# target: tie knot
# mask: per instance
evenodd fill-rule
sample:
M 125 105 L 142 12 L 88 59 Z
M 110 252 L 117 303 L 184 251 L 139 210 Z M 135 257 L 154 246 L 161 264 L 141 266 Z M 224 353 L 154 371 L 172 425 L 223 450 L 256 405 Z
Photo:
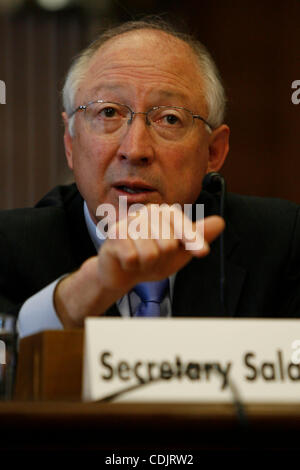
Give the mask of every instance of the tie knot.
M 161 281 L 147 282 L 136 285 L 133 289 L 141 299 L 144 302 L 156 302 L 160 303 L 163 299 L 167 288 L 169 285 L 169 279 L 165 279 Z

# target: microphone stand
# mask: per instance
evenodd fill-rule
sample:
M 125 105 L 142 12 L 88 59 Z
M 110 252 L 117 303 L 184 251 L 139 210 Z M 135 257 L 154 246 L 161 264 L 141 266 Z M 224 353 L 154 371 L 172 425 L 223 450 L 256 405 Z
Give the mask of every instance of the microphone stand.
M 220 173 L 214 172 L 210 172 L 204 177 L 203 182 L 203 188 L 212 194 L 218 194 L 220 199 L 219 213 L 220 217 L 224 218 L 225 199 L 226 191 L 226 185 L 224 177 Z M 223 316 L 226 316 L 227 312 L 225 294 L 225 285 L 226 281 L 225 270 L 225 264 L 224 241 L 224 231 L 221 232 L 220 239 L 220 302 Z

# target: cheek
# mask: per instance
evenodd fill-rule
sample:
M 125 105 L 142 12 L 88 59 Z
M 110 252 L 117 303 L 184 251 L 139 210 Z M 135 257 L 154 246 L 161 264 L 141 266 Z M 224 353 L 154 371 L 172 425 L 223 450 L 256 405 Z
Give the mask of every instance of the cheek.
M 169 149 L 166 155 L 166 159 L 168 166 L 164 173 L 168 175 L 167 182 L 169 193 L 173 195 L 172 199 L 186 203 L 190 203 L 195 201 L 200 193 L 202 185 L 202 181 L 206 173 L 208 164 L 208 152 L 205 152 L 205 148 L 198 146 L 185 145 L 180 148 Z
M 111 152 L 108 145 L 102 144 L 96 136 L 92 136 L 84 134 L 78 134 L 75 145 L 73 147 L 73 157 L 74 173 L 78 172 L 83 175 L 86 174 L 93 178 L 95 176 L 103 171 L 103 169 L 109 160 L 109 156 Z
M 199 144 L 198 146 L 185 144 L 187 145 L 182 146 L 179 148 L 174 146 L 174 150 L 170 147 L 166 155 L 166 159 L 169 164 L 169 168 L 173 170 L 174 173 L 178 173 L 182 176 L 185 175 L 188 179 L 193 179 L 194 176 L 197 177 L 204 172 L 205 174 L 208 164 L 208 152 L 204 146 Z

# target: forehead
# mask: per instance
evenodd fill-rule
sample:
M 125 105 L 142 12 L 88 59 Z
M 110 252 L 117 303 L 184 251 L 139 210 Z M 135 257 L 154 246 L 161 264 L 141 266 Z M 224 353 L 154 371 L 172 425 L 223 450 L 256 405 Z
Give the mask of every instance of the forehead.
M 204 103 L 203 90 L 203 82 L 196 56 L 189 46 L 181 40 L 161 31 L 149 30 L 137 30 L 117 36 L 108 41 L 98 49 L 89 62 L 84 78 L 79 86 L 77 98 L 90 100 L 98 97 L 101 92 L 110 93 L 127 91 L 134 99 L 138 97 L 151 98 L 175 99 L 180 104 L 188 106 L 196 102 Z

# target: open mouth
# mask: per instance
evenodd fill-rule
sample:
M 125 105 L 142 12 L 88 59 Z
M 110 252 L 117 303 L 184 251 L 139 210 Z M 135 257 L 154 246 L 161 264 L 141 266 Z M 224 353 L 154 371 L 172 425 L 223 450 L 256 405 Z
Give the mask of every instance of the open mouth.
M 115 183 L 114 186 L 115 189 L 122 193 L 130 195 L 135 195 L 149 193 L 157 191 L 145 181 L 136 179 L 137 180 L 127 180 L 123 179 L 125 180 L 120 180 Z
M 117 185 L 116 188 L 129 194 L 137 194 L 147 192 L 152 192 L 153 190 L 153 189 L 142 187 L 131 187 L 124 185 Z

